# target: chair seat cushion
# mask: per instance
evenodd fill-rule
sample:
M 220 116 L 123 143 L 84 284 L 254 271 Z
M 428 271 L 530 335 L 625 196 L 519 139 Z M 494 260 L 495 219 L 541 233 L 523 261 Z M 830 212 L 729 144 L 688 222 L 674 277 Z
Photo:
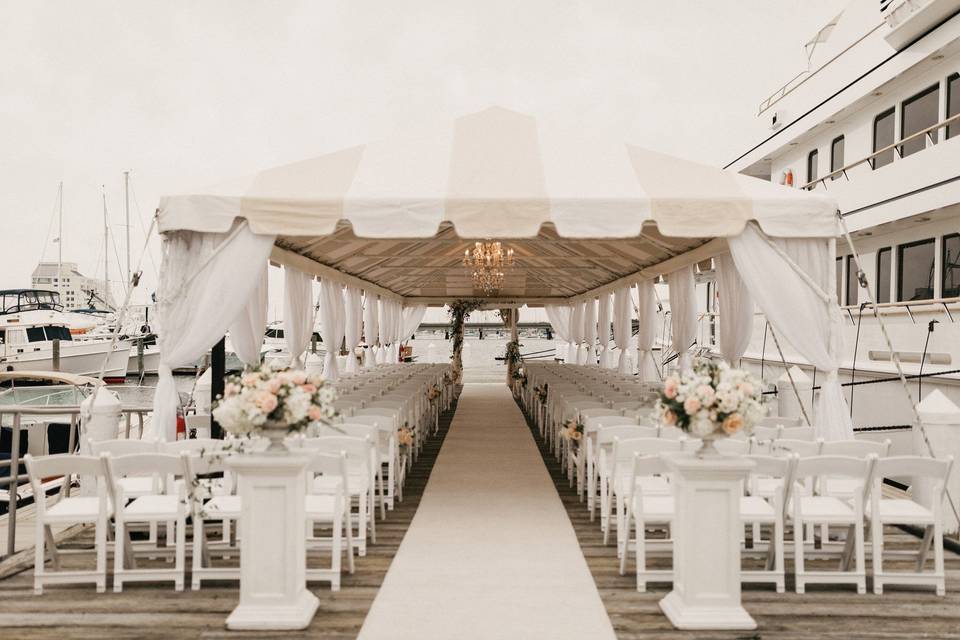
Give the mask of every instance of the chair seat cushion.
M 908 499 L 880 499 L 879 504 L 879 517 L 882 522 L 906 524 L 913 524 L 934 523 L 934 518 L 932 511 L 920 504 Z M 872 516 L 872 503 L 868 503 L 866 507 L 867 515 Z
M 179 496 L 173 495 L 148 495 L 139 497 L 135 499 L 125 507 L 123 511 L 126 518 L 133 519 L 140 517 L 169 516 L 172 517 L 176 516 L 181 505 Z
M 635 497 L 633 507 L 634 513 L 640 515 L 645 523 L 655 523 L 672 522 L 675 511 L 675 505 L 673 495 L 644 495 Z
M 740 509 L 741 519 L 748 522 L 771 522 L 775 520 L 776 514 L 772 504 L 762 497 L 756 496 L 744 496 L 740 498 Z
M 845 501 L 839 498 L 828 496 L 799 496 L 802 517 L 808 521 L 830 521 L 853 522 L 857 519 L 854 509 Z
M 99 513 L 100 501 L 98 497 L 94 496 L 80 496 L 60 499 L 46 510 L 46 515 L 48 519 L 54 519 L 75 522 L 91 522 L 96 521 Z
M 305 499 L 305 509 L 306 517 L 311 520 L 329 522 L 333 520 L 335 514 L 336 500 L 335 496 L 329 495 L 308 494 Z

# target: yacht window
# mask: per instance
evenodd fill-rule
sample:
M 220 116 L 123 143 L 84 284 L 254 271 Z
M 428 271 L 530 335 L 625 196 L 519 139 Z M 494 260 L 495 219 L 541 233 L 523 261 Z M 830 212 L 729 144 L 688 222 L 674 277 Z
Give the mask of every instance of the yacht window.
M 68 341 L 72 340 L 72 336 L 67 328 L 63 326 L 46 326 L 45 331 L 48 340 L 55 340 Z
M 46 340 L 43 327 L 28 327 L 26 330 L 27 336 L 27 340 L 30 342 L 41 342 Z
M 844 167 L 844 136 L 839 136 L 832 141 L 831 146 L 831 173 L 838 171 Z M 841 176 L 835 175 L 831 178 L 834 180 Z
M 814 149 L 808 154 L 807 165 L 807 174 L 808 182 L 812 182 L 816 180 L 818 176 L 818 150 Z M 810 185 L 810 189 L 814 189 L 814 185 Z
M 0 329 L 0 344 L 4 344 L 6 336 L 5 335 L 5 331 L 4 329 Z
M 939 112 L 939 83 L 903 102 L 901 121 L 901 140 L 930 127 L 937 123 Z M 917 137 L 902 144 L 901 148 L 902 154 L 905 157 L 926 148 L 927 135 Z M 934 143 L 937 141 L 937 132 L 933 131 L 929 133 Z
M 852 254 L 846 257 L 846 303 L 849 305 L 858 305 L 858 297 L 859 283 L 857 277 L 857 266 Z
M 891 108 L 876 117 L 874 121 L 873 142 L 873 153 L 894 143 L 895 123 L 895 109 Z M 893 148 L 875 157 L 872 159 L 872 167 L 876 169 L 889 164 L 893 162 L 894 154 Z
M 877 256 L 876 298 L 878 303 L 885 303 L 890 302 L 890 289 L 891 267 L 892 250 L 889 246 L 879 250 Z
M 842 278 L 843 274 L 843 263 L 842 258 L 836 258 L 836 292 L 838 304 L 842 305 L 844 304 L 843 297 L 843 288 L 842 284 L 843 282 Z
M 960 115 L 960 74 L 953 74 L 947 78 L 947 97 L 946 114 L 948 118 Z M 960 134 L 960 123 L 955 122 L 947 127 L 946 137 L 949 139 L 955 135 Z
M 956 297 L 960 297 L 960 234 L 954 234 L 943 237 L 942 262 L 942 290 L 941 297 L 945 298 Z
M 933 299 L 934 295 L 933 291 L 935 260 L 935 239 L 929 239 L 921 241 L 898 246 L 898 263 L 897 296 L 898 301 L 903 301 Z

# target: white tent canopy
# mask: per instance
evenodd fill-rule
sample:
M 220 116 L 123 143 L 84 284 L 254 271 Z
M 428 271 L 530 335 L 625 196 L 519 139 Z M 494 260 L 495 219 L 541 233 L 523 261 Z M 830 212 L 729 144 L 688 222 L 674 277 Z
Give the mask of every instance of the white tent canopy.
M 827 332 L 813 357 L 821 367 L 833 364 L 825 354 L 835 342 L 833 279 L 821 277 L 832 269 L 837 207 L 831 199 L 645 150 L 619 141 L 598 141 L 583 133 L 584 126 L 566 127 L 498 107 L 460 117 L 439 130 L 369 143 L 276 168 L 204 192 L 163 197 L 157 215 L 166 246 L 163 271 L 192 243 L 171 239 L 194 235 L 217 239 L 225 246 L 249 237 L 270 238 L 271 247 L 244 260 L 270 260 L 320 278 L 363 289 L 367 296 L 406 307 L 440 304 L 462 297 L 484 297 L 494 309 L 519 303 L 570 305 L 681 269 L 729 250 L 725 237 L 742 240 L 736 246 L 762 262 L 771 260 L 771 273 L 803 273 L 790 280 L 813 291 L 803 299 L 820 300 L 814 312 Z M 508 271 L 503 288 L 494 295 L 478 295 L 460 259 L 473 238 L 508 240 L 518 264 Z M 179 282 L 166 278 L 158 292 L 161 332 L 165 310 L 174 308 L 169 295 L 219 279 L 190 277 L 177 270 Z M 238 252 L 216 250 L 203 269 L 229 269 Z M 759 303 L 792 305 L 791 296 L 774 293 L 754 296 Z M 253 290 L 251 282 L 230 282 L 231 293 L 246 300 Z M 223 332 L 234 318 L 194 318 Z M 845 414 L 844 407 L 832 407 L 823 419 L 836 424 Z M 782 240 L 810 248 L 791 252 L 776 247 Z M 765 287 L 762 276 L 744 277 L 747 287 Z M 792 343 L 790 328 L 776 327 Z M 166 425 L 170 417 L 161 412 L 159 424 Z M 391 340 L 401 339 L 399 332 L 389 332 Z M 158 389 L 158 409 L 165 400 Z

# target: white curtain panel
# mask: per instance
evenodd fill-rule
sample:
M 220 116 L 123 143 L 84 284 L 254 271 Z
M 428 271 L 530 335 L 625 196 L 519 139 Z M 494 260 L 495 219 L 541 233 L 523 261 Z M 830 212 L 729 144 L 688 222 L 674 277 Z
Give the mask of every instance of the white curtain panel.
M 653 353 L 653 347 L 656 339 L 658 306 L 656 296 L 654 281 L 649 279 L 636 282 L 638 323 L 637 344 L 637 361 L 638 375 L 641 381 L 658 381 L 660 377 Z
M 348 354 L 346 360 L 346 371 L 350 373 L 356 373 L 359 369 L 355 351 L 360 342 L 363 323 L 363 306 L 361 289 L 350 286 L 346 286 L 344 291 L 345 313 L 345 344 Z
M 261 352 L 267 321 L 268 297 L 268 266 L 265 262 L 259 276 L 254 276 L 257 282 L 244 308 L 231 324 L 229 329 L 231 345 L 238 358 L 247 366 L 256 366 L 260 364 Z
M 376 355 L 375 346 L 379 338 L 379 302 L 376 295 L 364 290 L 363 331 L 367 348 L 366 355 L 364 362 L 366 368 L 372 368 L 376 366 Z
M 545 305 L 544 309 L 548 319 L 553 329 L 555 341 L 560 342 L 571 343 L 570 325 L 571 307 L 564 305 Z M 555 356 L 561 357 L 561 355 L 558 349 Z
M 344 314 L 344 300 L 341 284 L 325 277 L 321 282 L 320 289 L 320 302 L 319 309 L 321 324 L 321 336 L 324 342 L 325 354 L 322 378 L 333 383 L 340 378 L 337 357 L 344 334 L 345 319 Z
M 589 320 L 587 301 L 582 301 L 576 304 L 578 308 L 577 323 L 578 326 L 577 331 L 578 344 L 577 345 L 577 364 L 582 365 L 587 364 L 587 350 L 586 342 L 588 335 L 587 328 Z
M 596 355 L 597 331 L 597 300 L 591 299 L 584 301 L 586 310 L 585 317 L 585 324 L 586 362 L 589 365 L 597 365 Z
M 719 348 L 722 355 L 732 367 L 736 365 L 745 352 L 750 341 L 753 328 L 754 314 L 754 302 L 747 287 L 736 268 L 733 258 L 728 252 L 714 258 L 719 301 Z
M 312 276 L 295 268 L 284 266 L 284 337 L 290 357 L 290 366 L 300 369 L 303 365 L 302 357 L 310 343 L 313 332 L 315 317 L 315 307 L 313 299 Z
M 826 379 L 822 382 L 814 418 L 814 425 L 817 436 L 829 440 L 853 439 L 853 429 L 848 407 L 838 379 L 838 371 L 842 349 L 841 329 L 842 323 L 841 313 L 836 302 L 834 260 L 831 238 L 812 238 L 768 239 L 755 225 L 749 224 L 741 235 L 729 238 L 730 252 L 740 274 L 760 309 L 766 316 L 774 331 L 817 368 L 828 373 Z
M 390 335 L 390 328 L 389 307 L 391 303 L 389 299 L 380 300 L 378 307 L 378 338 L 379 346 L 376 356 L 376 363 L 381 364 L 388 362 L 388 346 L 391 342 Z
M 680 356 L 678 364 L 681 371 L 688 369 L 693 361 L 688 351 L 697 336 L 697 327 L 694 266 L 690 265 L 673 272 L 667 275 L 671 313 L 672 347 Z
M 571 337 L 567 362 L 573 364 L 580 364 L 580 344 L 583 339 L 583 305 L 579 303 L 571 303 L 570 337 Z
M 630 288 L 624 287 L 614 291 L 613 314 L 613 325 L 614 339 L 617 347 L 620 351 L 618 366 L 618 372 L 622 374 L 631 374 L 631 367 L 629 356 L 629 344 L 631 333 L 631 311 Z
M 612 363 L 610 344 L 611 306 L 611 299 L 612 297 L 610 293 L 603 293 L 598 298 L 598 313 L 597 330 L 599 342 L 599 365 L 604 368 L 612 368 Z
M 403 331 L 403 322 L 402 307 L 400 302 L 394 301 L 391 305 L 391 327 L 392 345 L 391 354 L 393 363 L 398 362 L 401 343 L 404 338 Z
M 409 339 L 415 332 L 422 322 L 427 309 L 427 305 L 412 305 L 414 306 L 404 307 L 402 311 L 402 328 L 401 333 L 402 337 L 401 342 Z
M 262 272 L 270 254 L 275 237 L 252 233 L 244 222 L 239 222 L 227 233 L 171 232 L 164 234 L 162 261 L 156 306 L 160 353 L 159 376 L 155 393 L 151 428 L 154 436 L 171 442 L 176 436 L 176 413 L 179 401 L 172 370 L 193 363 L 222 338 L 230 326 L 247 304 L 254 289 L 258 286 Z

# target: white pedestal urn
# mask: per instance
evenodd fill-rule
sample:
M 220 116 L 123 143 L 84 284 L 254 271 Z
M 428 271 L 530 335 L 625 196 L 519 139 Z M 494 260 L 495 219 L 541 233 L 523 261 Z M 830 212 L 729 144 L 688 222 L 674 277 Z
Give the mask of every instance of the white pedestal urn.
M 305 471 L 310 458 L 293 454 L 284 450 L 251 455 L 230 456 L 227 466 L 238 475 L 239 491 L 243 508 L 240 523 L 240 602 L 225 622 L 229 630 L 293 630 L 306 628 L 310 623 L 320 602 L 306 587 L 305 564 Z
M 681 454 L 668 457 L 667 463 L 674 476 L 675 520 L 672 530 L 674 541 L 673 563 L 674 567 L 673 590 L 660 601 L 660 607 L 676 628 L 688 630 L 755 629 L 757 624 L 741 605 L 741 582 L 740 543 L 742 528 L 739 511 L 742 483 L 754 463 L 742 458 L 718 455 L 697 456 Z

